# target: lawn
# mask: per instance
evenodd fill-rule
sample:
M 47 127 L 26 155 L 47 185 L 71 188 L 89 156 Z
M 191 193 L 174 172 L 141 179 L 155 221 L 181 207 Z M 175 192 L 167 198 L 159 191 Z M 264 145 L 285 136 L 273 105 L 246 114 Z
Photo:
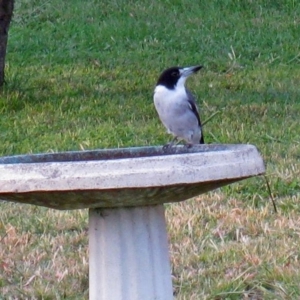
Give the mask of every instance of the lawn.
M 142 0 L 138 1 L 98 1 L 18 0 L 9 34 L 6 73 L 6 84 L 0 94 L 0 156 L 31 153 L 165 144 L 170 138 L 158 119 L 152 100 L 153 90 L 158 76 L 163 69 L 175 65 L 186 66 L 202 64 L 205 68 L 186 82 L 197 98 L 203 121 L 215 115 L 204 127 L 206 143 L 253 144 L 257 146 L 264 158 L 267 168 L 267 176 L 279 211 L 275 213 L 263 178 L 253 178 L 206 194 L 185 202 L 166 206 L 174 291 L 177 300 L 204 299 L 300 299 L 300 124 L 300 1 L 291 0 L 157 1 Z M 88 288 L 87 210 L 61 212 L 44 208 L 1 202 L 0 221 L 0 299 L 88 299 Z

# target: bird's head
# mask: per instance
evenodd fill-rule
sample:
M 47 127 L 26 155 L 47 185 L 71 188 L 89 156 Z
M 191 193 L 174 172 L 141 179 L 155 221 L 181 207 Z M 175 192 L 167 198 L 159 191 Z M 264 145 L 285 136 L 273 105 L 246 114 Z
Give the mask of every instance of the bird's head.
M 174 89 L 178 87 L 184 86 L 186 79 L 191 75 L 199 71 L 203 66 L 193 66 L 191 67 L 184 67 L 186 68 L 178 67 L 172 67 L 167 69 L 162 72 L 157 82 L 157 86 L 160 85 L 164 86 L 169 89 Z

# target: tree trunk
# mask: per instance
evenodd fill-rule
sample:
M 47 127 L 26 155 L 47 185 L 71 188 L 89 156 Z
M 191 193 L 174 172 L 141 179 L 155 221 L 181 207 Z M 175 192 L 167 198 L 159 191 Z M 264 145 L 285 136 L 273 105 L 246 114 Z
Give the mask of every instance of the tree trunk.
M 4 82 L 4 77 L 5 61 L 6 51 L 8 36 L 8 31 L 13 12 L 14 4 L 14 0 L 0 0 L 0 86 L 2 86 Z

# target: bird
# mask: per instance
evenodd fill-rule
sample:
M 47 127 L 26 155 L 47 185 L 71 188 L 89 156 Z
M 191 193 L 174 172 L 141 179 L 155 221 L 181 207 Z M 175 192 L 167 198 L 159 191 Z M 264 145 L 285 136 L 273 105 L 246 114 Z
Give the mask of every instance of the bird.
M 176 144 L 182 140 L 186 141 L 186 146 L 190 147 L 195 144 L 204 144 L 204 140 L 200 118 L 197 105 L 194 97 L 190 91 L 185 86 L 186 79 L 191 75 L 198 72 L 204 66 L 198 65 L 199 66 L 183 67 L 171 67 L 163 71 L 159 77 L 154 92 L 153 99 L 156 110 L 161 121 L 166 128 L 168 133 L 173 135 L 174 137 L 172 141 L 164 146 L 164 148 L 172 147 L 174 143 Z

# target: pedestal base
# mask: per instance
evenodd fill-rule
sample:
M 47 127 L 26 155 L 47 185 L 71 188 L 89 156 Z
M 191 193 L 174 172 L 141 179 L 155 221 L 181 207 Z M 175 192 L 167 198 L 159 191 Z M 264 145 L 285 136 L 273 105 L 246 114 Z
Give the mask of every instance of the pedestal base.
M 163 205 L 149 206 L 127 208 L 101 209 L 89 209 L 89 249 L 90 253 L 89 272 L 89 286 L 90 300 L 172 300 L 173 296 L 168 247 L 168 242 Z

